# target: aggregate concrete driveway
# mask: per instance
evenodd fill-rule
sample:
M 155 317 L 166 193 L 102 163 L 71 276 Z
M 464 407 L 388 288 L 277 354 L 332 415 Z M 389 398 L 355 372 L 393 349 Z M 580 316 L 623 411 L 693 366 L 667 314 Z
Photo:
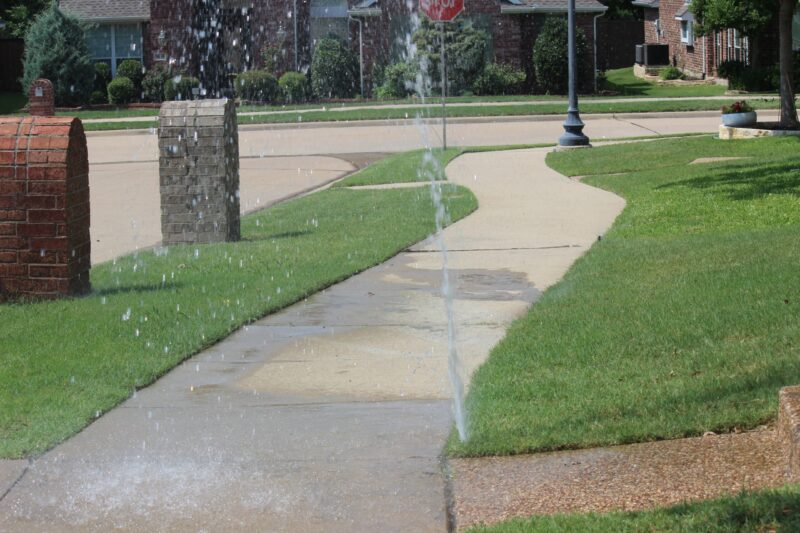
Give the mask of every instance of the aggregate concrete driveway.
M 250 326 L 190 360 L 65 443 L 26 466 L 15 465 L 25 472 L 0 503 L 0 530 L 51 531 L 164 530 L 259 531 L 445 531 L 447 524 L 445 485 L 438 458 L 451 425 L 446 373 L 446 321 L 440 287 L 442 258 L 431 243 L 421 243 L 393 259 Z M 445 231 L 454 284 L 458 347 L 467 373 L 482 361 L 513 320 L 608 228 L 624 205 L 620 198 L 557 175 L 545 166 L 545 150 L 473 154 L 459 158 L 448 167 L 449 178 L 474 190 L 482 208 Z

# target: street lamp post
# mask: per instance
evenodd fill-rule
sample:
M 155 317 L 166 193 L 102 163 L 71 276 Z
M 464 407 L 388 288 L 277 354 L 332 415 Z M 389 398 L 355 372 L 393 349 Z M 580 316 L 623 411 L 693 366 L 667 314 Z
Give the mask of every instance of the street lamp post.
M 584 124 L 580 118 L 578 106 L 577 87 L 577 62 L 575 40 L 576 26 L 575 15 L 576 9 L 575 4 L 575 0 L 568 0 L 568 58 L 569 80 L 568 84 L 569 98 L 569 106 L 567 118 L 563 125 L 565 131 L 559 139 L 559 146 L 564 147 L 582 147 L 591 145 L 589 139 L 583 132 Z

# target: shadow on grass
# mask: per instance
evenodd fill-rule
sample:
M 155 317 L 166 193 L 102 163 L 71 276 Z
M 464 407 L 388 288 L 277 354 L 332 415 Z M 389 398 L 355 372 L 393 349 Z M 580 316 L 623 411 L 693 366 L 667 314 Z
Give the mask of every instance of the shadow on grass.
M 301 237 L 311 235 L 313 232 L 309 230 L 303 230 L 301 231 L 292 231 L 274 234 L 258 236 L 254 236 L 250 235 L 241 237 L 240 241 L 245 242 L 252 242 L 269 241 L 277 239 L 285 239 Z
M 800 196 L 800 160 L 793 160 L 779 163 L 769 164 L 756 167 L 745 163 L 728 165 L 723 169 L 717 170 L 696 178 L 662 185 L 656 188 L 665 189 L 680 187 L 689 187 L 699 189 L 716 189 L 733 200 L 752 200 L 765 197 L 770 195 L 781 194 Z
M 148 293 L 166 290 L 176 290 L 184 287 L 184 283 L 176 283 L 173 281 L 167 284 L 152 284 L 130 285 L 125 285 L 117 287 L 101 289 L 94 289 L 85 296 L 91 297 L 104 296 L 112 296 L 122 294 L 133 294 Z

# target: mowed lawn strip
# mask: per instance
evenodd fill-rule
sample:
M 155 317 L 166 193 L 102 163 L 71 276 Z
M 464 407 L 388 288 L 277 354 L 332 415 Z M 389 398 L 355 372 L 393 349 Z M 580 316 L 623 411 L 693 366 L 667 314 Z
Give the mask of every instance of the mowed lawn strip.
M 587 151 L 552 153 L 547 160 L 556 169 L 568 175 L 611 173 L 585 178 L 586 183 L 612 191 L 627 199 L 627 206 L 607 235 L 572 267 L 563 280 L 547 291 L 529 313 L 515 322 L 473 378 L 467 402 L 470 438 L 466 444 L 450 439 L 448 451 L 451 455 L 476 456 L 578 448 L 672 438 L 753 427 L 776 418 L 778 388 L 800 382 L 800 228 L 800 140 L 774 139 L 723 142 L 709 136 L 603 147 Z M 689 165 L 696 157 L 746 157 L 736 161 Z
M 800 484 L 777 489 L 743 493 L 730 497 L 673 506 L 668 508 L 639 512 L 619 512 L 604 514 L 577 514 L 546 516 L 512 520 L 491 526 L 482 526 L 469 529 L 469 533 L 570 533 L 575 532 L 598 533 L 641 533 L 645 532 L 674 533 L 698 532 L 713 533 L 760 533 L 780 531 L 791 532 L 800 530 Z
M 51 302 L 0 305 L 0 457 L 17 458 L 39 454 L 80 430 L 95 418 L 130 396 L 136 389 L 148 385 L 184 359 L 230 334 L 242 325 L 280 309 L 386 259 L 435 231 L 434 208 L 427 187 L 380 191 L 329 190 L 282 204 L 244 218 L 242 242 L 197 246 L 177 246 L 136 254 L 92 268 L 92 292 L 88 297 Z M 476 198 L 466 189 L 445 183 L 443 195 L 452 220 L 458 220 L 477 208 Z

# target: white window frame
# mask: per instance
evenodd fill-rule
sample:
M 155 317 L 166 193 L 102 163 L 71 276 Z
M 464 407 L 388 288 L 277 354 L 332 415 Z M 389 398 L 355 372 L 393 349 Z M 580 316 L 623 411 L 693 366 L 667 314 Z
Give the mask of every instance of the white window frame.
M 694 45 L 693 21 L 681 20 L 681 42 L 690 46 Z

